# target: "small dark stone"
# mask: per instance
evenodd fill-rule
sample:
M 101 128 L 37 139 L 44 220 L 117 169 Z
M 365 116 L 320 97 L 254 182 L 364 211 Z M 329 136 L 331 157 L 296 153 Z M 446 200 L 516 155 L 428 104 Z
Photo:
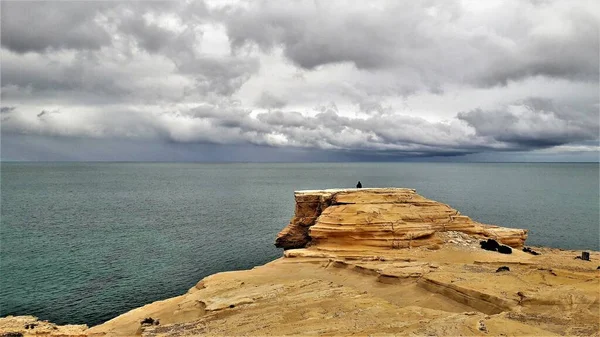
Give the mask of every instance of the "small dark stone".
M 591 253 L 583 251 L 585 252 L 582 252 L 581 259 L 586 261 L 590 261 L 590 254 Z
M 233 308 L 236 306 L 232 304 L 228 306 L 230 307 L 228 308 Z
M 599 267 L 598 265 L 597 270 L 600 270 L 600 266 Z
M 23 334 L 19 332 L 8 332 L 1 334 L 0 337 L 23 337 Z
M 155 321 L 153 318 L 149 317 L 147 318 L 146 318 L 139 323 L 142 325 L 153 325 Z
M 510 247 L 503 245 L 502 245 L 498 247 L 498 252 L 504 254 L 512 254 L 512 249 Z
M 496 271 L 497 272 L 510 271 L 509 267 L 505 266 L 503 266 L 499 267 Z
M 539 255 L 541 254 L 537 252 L 528 247 L 524 247 L 526 248 L 523 248 L 523 252 L 525 252 L 529 253 L 533 255 Z
M 159 325 L 160 324 L 159 319 L 157 319 L 154 321 L 154 325 Z

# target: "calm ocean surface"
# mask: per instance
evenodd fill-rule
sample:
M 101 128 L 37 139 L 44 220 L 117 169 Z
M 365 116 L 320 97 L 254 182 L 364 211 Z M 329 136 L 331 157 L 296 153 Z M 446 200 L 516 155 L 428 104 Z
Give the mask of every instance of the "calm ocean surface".
M 412 187 L 426 197 L 447 203 L 480 222 L 530 229 L 528 244 L 574 249 L 599 249 L 599 164 L 534 164 L 370 163 L 296 164 L 94 163 L 1 163 L 0 287 L 0 315 L 30 314 L 59 323 L 75 323 L 98 324 L 128 310 L 153 301 L 181 294 L 207 275 L 222 271 L 251 268 L 281 256 L 282 252 L 273 246 L 275 236 L 288 222 L 294 209 L 293 190 L 352 187 L 361 179 L 364 187 Z

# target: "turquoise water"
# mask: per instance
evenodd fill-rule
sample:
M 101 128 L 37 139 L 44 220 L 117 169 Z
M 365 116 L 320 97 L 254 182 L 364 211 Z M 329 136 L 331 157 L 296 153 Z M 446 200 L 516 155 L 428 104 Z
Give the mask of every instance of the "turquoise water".
M 146 303 L 183 293 L 203 277 L 221 271 L 252 268 L 282 255 L 273 245 L 275 236 L 288 222 L 294 209 L 293 190 L 352 187 L 361 179 L 364 187 L 412 187 L 426 197 L 447 203 L 480 222 L 530 229 L 528 244 L 575 249 L 599 249 L 599 164 L 537 164 L 361 163 L 307 164 L 80 163 L 1 163 L 0 287 L 0 316 L 11 314 L 30 314 L 59 323 L 83 323 L 94 325 Z

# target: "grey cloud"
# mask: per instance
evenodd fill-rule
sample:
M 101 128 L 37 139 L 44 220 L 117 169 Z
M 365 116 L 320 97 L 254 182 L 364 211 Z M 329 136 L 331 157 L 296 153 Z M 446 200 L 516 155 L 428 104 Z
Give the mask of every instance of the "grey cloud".
M 572 106 L 556 104 L 550 100 L 537 98 L 531 98 L 518 102 L 512 106 L 507 106 L 502 109 L 488 110 L 477 109 L 466 112 L 458 113 L 457 118 L 467 123 L 474 128 L 478 136 L 491 138 L 499 142 L 511 144 L 523 149 L 532 148 L 542 148 L 598 139 L 600 129 L 597 114 L 593 106 L 588 106 L 587 111 Z
M 364 112 L 368 114 L 383 114 L 387 112 L 391 112 L 389 106 L 388 108 L 384 107 L 381 103 L 376 100 L 370 99 L 365 99 L 367 100 L 362 100 L 358 102 L 358 106 L 360 110 L 360 111 Z
M 287 57 L 302 68 L 311 69 L 324 64 L 344 62 L 353 62 L 358 68 L 375 68 L 393 62 L 393 53 L 394 37 L 379 32 L 377 26 L 360 18 L 364 13 L 357 12 L 344 16 L 343 12 L 334 13 L 324 10 L 319 12 L 317 5 L 311 6 L 310 2 L 305 1 L 292 4 L 295 8 L 291 9 L 276 2 L 262 2 L 251 5 L 249 9 L 231 8 L 225 15 L 229 37 L 234 48 L 240 48 L 250 42 L 256 42 L 262 49 L 269 50 L 280 44 L 284 46 L 284 52 Z M 365 48 L 370 42 L 379 46 L 379 50 Z
M 74 112 L 64 113 L 35 125 L 29 123 L 24 114 L 14 114 L 12 119 L 2 123 L 2 132 L 25 134 L 30 133 L 57 136 L 119 137 L 130 139 L 161 139 L 178 143 L 250 144 L 265 146 L 300 148 L 321 150 L 370 151 L 418 156 L 431 155 L 456 155 L 492 151 L 513 151 L 528 150 L 566 144 L 580 144 L 598 139 L 598 125 L 571 119 L 582 112 L 570 106 L 564 106 L 544 99 L 532 98 L 514 103 L 517 110 L 504 109 L 488 110 L 478 109 L 458 114 L 456 119 L 446 122 L 430 122 L 420 118 L 393 114 L 373 115 L 366 118 L 354 118 L 342 116 L 331 106 L 311 116 L 295 111 L 272 110 L 252 116 L 251 111 L 240 106 L 234 101 L 222 101 L 217 104 L 203 104 L 190 109 L 179 108 L 169 112 L 155 113 L 127 110 L 104 110 L 90 114 L 86 119 L 87 124 L 70 123 L 65 125 L 61 120 L 69 120 Z M 44 110 L 37 117 L 45 116 L 49 111 Z
M 506 85 L 508 81 L 513 81 L 532 76 L 543 76 L 573 80 L 598 81 L 600 61 L 599 57 L 600 41 L 598 21 L 600 17 L 596 13 L 583 11 L 575 7 L 569 9 L 564 15 L 563 25 L 568 25 L 568 28 L 563 28 L 563 32 L 549 36 L 545 34 L 536 34 L 532 32 L 525 36 L 520 46 L 509 51 L 505 50 L 497 57 L 493 57 L 487 73 L 481 75 L 477 81 L 484 85 L 492 85 L 501 84 Z
M 49 48 L 58 49 L 97 49 L 111 43 L 111 37 L 105 28 L 94 19 L 100 10 L 113 6 L 115 3 L 109 2 L 65 1 L 57 2 L 39 1 L 1 1 L 1 41 L 2 46 L 19 53 L 32 52 L 41 52 Z
M 485 17 L 477 18 L 457 1 L 440 2 L 390 1 L 376 1 L 377 5 L 354 8 L 355 3 L 333 1 L 321 2 L 299 1 L 283 5 L 279 2 L 254 2 L 243 8 L 231 8 L 221 13 L 226 23 L 232 47 L 243 50 L 246 46 L 255 44 L 265 51 L 282 48 L 284 55 L 299 67 L 311 70 L 323 65 L 350 62 L 358 68 L 373 71 L 393 71 L 400 77 L 416 73 L 427 89 L 434 93 L 444 92 L 443 83 L 450 81 L 459 83 L 464 82 L 479 86 L 505 85 L 512 80 L 517 81 L 534 75 L 575 80 L 594 81 L 599 77 L 598 54 L 599 44 L 597 23 L 600 18 L 598 7 L 590 4 L 559 1 L 537 6 L 522 2 L 508 2 L 506 11 L 495 13 L 497 19 L 485 21 Z
M 180 54 L 184 54 L 188 57 L 194 54 L 198 37 L 203 37 L 199 25 L 209 21 L 209 13 L 203 1 L 198 0 L 193 2 L 159 1 L 124 3 L 118 11 L 110 14 L 118 18 L 117 31 L 129 37 L 142 49 L 152 53 L 161 53 L 171 58 L 176 57 Z M 184 27 L 182 31 L 169 29 L 146 19 L 144 14 L 152 14 L 152 16 L 158 16 L 165 13 L 169 13 L 181 19 L 178 23 Z
M 275 111 L 258 114 L 257 119 L 272 126 L 295 127 L 304 127 L 313 128 L 316 126 L 311 119 L 305 117 L 298 112 L 292 111 L 283 111 L 277 110 Z
M 0 108 L 0 114 L 6 114 L 10 113 L 16 109 L 16 107 L 14 106 L 4 106 Z
M 259 107 L 269 109 L 280 109 L 286 106 L 287 102 L 283 99 L 276 96 L 268 92 L 263 92 L 258 100 L 256 101 L 256 105 Z
M 51 59 L 35 54 L 21 56 L 4 51 L 0 73 L 3 91 L 3 99 L 8 99 L 15 90 L 30 91 L 38 97 L 60 95 L 65 100 L 93 102 L 117 102 L 129 100 L 154 102 L 161 101 L 180 101 L 186 96 L 194 99 L 218 96 L 228 96 L 236 92 L 260 67 L 257 59 L 249 58 L 201 56 L 178 59 L 172 61 L 159 56 L 154 56 L 152 67 L 144 70 L 135 59 L 122 59 L 113 56 L 111 51 L 90 55 L 84 52 L 77 53 L 75 58 L 64 58 L 58 57 Z M 173 62 L 179 62 L 177 70 L 173 72 Z M 10 86 L 16 86 L 11 90 L 5 90 Z
M 176 36 L 176 33 L 162 28 L 155 24 L 148 23 L 143 17 L 139 17 L 137 13 L 132 17 L 122 21 L 124 22 L 120 26 L 120 30 L 125 33 L 133 35 L 140 46 L 150 52 L 157 52 L 163 48 L 170 41 Z
M 43 110 L 35 116 L 39 117 L 37 118 L 42 118 L 43 116 L 47 116 L 47 115 L 60 113 L 60 111 L 58 110 Z
M 297 112 L 272 111 L 260 114 L 256 117 L 261 121 L 270 125 L 272 129 L 287 136 L 292 143 L 327 148 L 361 149 L 420 151 L 450 150 L 454 147 L 471 147 L 470 138 L 464 137 L 461 129 L 454 130 L 450 127 L 441 123 L 430 123 L 418 118 L 403 116 L 373 116 L 366 119 L 342 117 L 332 110 L 328 110 L 311 117 L 304 116 Z
M 123 74 L 122 69 L 114 68 L 109 59 L 103 57 L 101 61 L 97 59 L 99 55 L 90 55 L 84 52 L 78 52 L 74 58 L 50 58 L 37 54 L 17 55 L 3 50 L 2 66 L 0 70 L 3 92 L 6 87 L 11 86 L 35 93 L 39 95 L 43 92 L 47 92 L 51 95 L 58 93 L 65 99 L 73 96 L 73 92 L 87 92 L 91 95 L 118 98 L 126 96 L 132 91 L 131 82 L 125 82 L 131 77 L 127 74 Z
M 178 60 L 178 69 L 181 73 L 192 76 L 195 81 L 195 85 L 194 90 L 202 94 L 213 93 L 228 96 L 234 93 L 254 74 L 258 71 L 260 64 L 257 58 L 250 57 L 246 58 L 238 57 L 222 57 L 200 56 L 192 58 L 186 58 Z
M 208 14 L 202 1 L 187 4 L 170 1 L 129 1 L 125 2 L 109 1 L 2 1 L 2 17 L 1 29 L 2 46 L 17 53 L 36 52 L 45 52 L 49 49 L 96 50 L 102 47 L 114 45 L 114 36 L 125 33 L 131 35 L 142 48 L 155 53 L 171 40 L 173 33 L 154 24 L 149 24 L 144 18 L 145 14 L 157 14 L 170 12 L 177 13 L 181 11 L 190 22 Z
M 4 122 L 9 120 L 10 119 L 10 115 L 14 110 L 15 112 L 16 107 L 12 106 L 4 106 L 0 108 L 1 121 Z

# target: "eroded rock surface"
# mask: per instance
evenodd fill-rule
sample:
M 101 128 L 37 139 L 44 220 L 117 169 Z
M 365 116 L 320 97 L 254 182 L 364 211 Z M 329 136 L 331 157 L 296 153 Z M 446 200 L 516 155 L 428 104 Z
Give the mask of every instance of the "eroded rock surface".
M 468 234 L 478 238 L 491 238 L 514 248 L 522 248 L 527 237 L 527 230 L 506 228 L 478 223 L 445 204 L 422 197 L 414 189 L 394 188 L 377 188 L 375 189 L 358 189 L 311 191 L 299 191 L 295 193 L 296 205 L 295 214 L 286 228 L 279 233 L 275 243 L 278 248 L 291 249 L 317 246 L 324 250 L 347 249 L 362 250 L 398 249 L 424 246 L 435 247 L 442 242 L 437 232 L 456 231 Z
M 21 336 L 25 337 L 32 336 L 63 337 L 83 337 L 88 336 L 87 331 L 88 327 L 85 325 L 65 325 L 61 326 L 47 321 L 40 320 L 34 316 L 8 316 L 0 318 L 0 337 L 13 337 Z

